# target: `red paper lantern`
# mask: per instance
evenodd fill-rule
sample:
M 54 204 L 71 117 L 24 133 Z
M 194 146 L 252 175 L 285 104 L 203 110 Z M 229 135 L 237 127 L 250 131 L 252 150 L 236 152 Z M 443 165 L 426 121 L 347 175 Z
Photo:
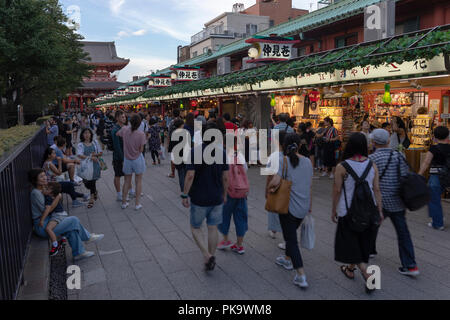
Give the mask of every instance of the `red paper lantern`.
M 190 104 L 192 108 L 193 107 L 197 107 L 198 103 L 198 101 L 196 100 L 192 100 Z

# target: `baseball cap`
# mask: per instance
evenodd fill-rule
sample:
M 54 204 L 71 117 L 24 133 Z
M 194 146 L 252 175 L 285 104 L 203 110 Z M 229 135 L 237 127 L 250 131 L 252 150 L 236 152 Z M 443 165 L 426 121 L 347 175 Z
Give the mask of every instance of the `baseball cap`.
M 372 138 L 373 142 L 379 145 L 384 145 L 388 144 L 390 136 L 389 132 L 387 130 L 383 129 L 374 129 L 371 135 L 371 140 Z

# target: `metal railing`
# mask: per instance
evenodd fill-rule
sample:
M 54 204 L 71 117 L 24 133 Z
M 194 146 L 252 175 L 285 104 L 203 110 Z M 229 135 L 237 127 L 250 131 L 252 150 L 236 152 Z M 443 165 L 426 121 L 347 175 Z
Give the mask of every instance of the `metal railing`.
M 0 300 L 11 300 L 17 297 L 18 291 L 23 279 L 23 273 L 25 261 L 31 237 L 32 227 L 30 196 L 30 189 L 28 181 L 28 172 L 31 168 L 40 167 L 44 151 L 47 146 L 46 134 L 45 127 L 42 127 L 35 135 L 17 147 L 6 157 L 0 160 Z

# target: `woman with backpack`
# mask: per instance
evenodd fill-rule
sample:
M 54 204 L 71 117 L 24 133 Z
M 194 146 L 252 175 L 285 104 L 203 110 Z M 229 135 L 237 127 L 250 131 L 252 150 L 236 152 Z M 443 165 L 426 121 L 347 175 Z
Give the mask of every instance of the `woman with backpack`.
M 293 283 L 305 289 L 308 285 L 303 267 L 303 262 L 297 239 L 297 231 L 306 216 L 312 212 L 312 194 L 311 189 L 312 185 L 313 169 L 310 159 L 299 154 L 301 139 L 299 135 L 294 133 L 285 135 L 283 147 L 284 152 L 284 156 L 280 163 L 277 174 L 273 177 L 268 186 L 269 192 L 275 192 L 279 187 L 284 178 L 292 183 L 290 191 L 289 208 L 288 214 L 280 214 L 279 218 L 286 246 L 285 255 L 279 256 L 274 262 L 288 270 L 295 269 L 296 273 Z M 287 174 L 284 169 L 285 163 L 287 166 Z
M 248 216 L 247 197 L 249 190 L 249 184 L 247 176 L 247 172 L 248 168 L 245 162 L 245 157 L 240 153 L 235 154 L 233 149 L 231 149 L 227 160 L 229 164 L 227 199 L 223 207 L 222 223 L 218 227 L 219 232 L 223 235 L 223 240 L 219 243 L 217 248 L 220 250 L 224 250 L 228 248 L 239 254 L 244 254 L 245 252 L 243 245 L 244 236 L 248 229 Z M 237 243 L 233 244 L 228 237 L 231 219 L 232 215 L 234 221 L 237 239 Z
M 428 223 L 428 226 L 440 231 L 444 231 L 443 211 L 441 201 L 441 196 L 445 189 L 450 187 L 450 154 L 449 133 L 449 129 L 443 126 L 435 127 L 434 136 L 437 141 L 436 145 L 431 146 L 430 150 L 427 152 L 425 160 L 422 165 L 419 172 L 420 175 L 424 175 L 425 171 L 430 167 L 429 185 L 431 190 L 431 200 L 428 206 L 430 219 L 432 217 L 432 222 Z
M 381 193 L 379 186 L 379 176 L 377 167 L 368 157 L 368 150 L 366 137 L 362 133 L 358 132 L 351 135 L 344 151 L 343 162 L 336 167 L 336 171 L 333 192 L 332 221 L 337 224 L 335 240 L 335 260 L 345 264 L 339 268 L 347 278 L 354 279 L 355 265 L 359 268 L 365 281 L 365 287 L 367 294 L 375 290 L 367 287 L 367 279 L 371 276 L 366 272 L 373 241 L 374 233 L 383 219 Z

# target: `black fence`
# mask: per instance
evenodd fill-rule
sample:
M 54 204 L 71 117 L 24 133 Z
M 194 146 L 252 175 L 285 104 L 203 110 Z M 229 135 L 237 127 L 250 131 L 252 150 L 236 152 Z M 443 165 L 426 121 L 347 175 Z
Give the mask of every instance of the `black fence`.
M 25 260 L 31 237 L 32 227 L 30 196 L 30 184 L 28 183 L 27 174 L 30 169 L 36 167 L 41 167 L 42 158 L 47 144 L 45 128 L 43 127 L 34 136 L 15 149 L 10 155 L 3 159 L 0 159 L 0 300 L 8 300 L 15 299 L 19 288 L 23 278 L 23 272 Z

